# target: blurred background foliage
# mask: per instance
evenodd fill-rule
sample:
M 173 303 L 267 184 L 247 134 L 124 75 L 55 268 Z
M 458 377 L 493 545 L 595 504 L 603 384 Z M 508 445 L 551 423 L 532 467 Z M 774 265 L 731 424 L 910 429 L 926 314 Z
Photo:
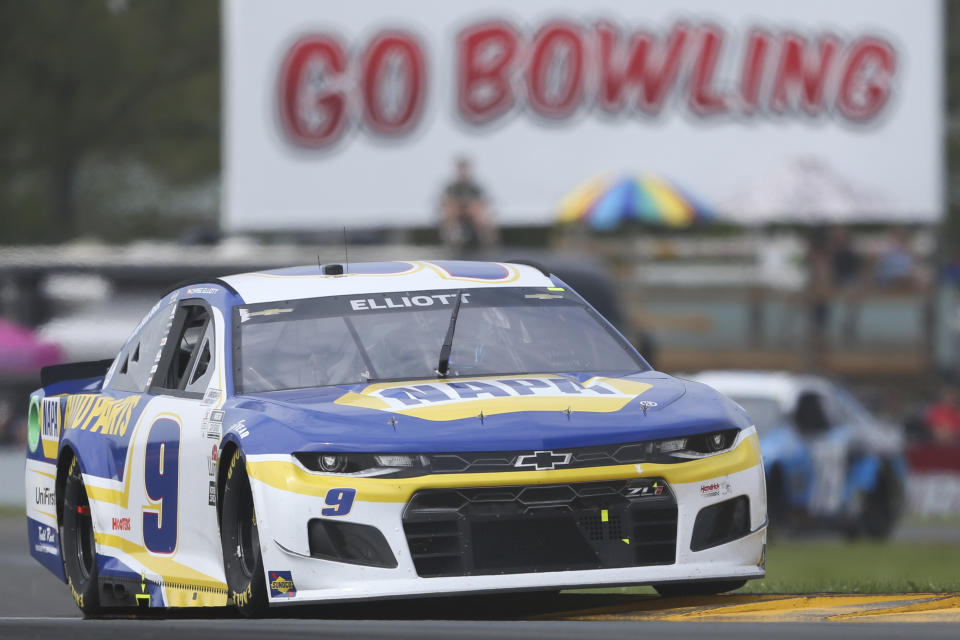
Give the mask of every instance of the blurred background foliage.
M 0 243 L 53 242 L 90 234 L 109 240 L 170 235 L 172 217 L 196 220 L 216 215 L 220 136 L 220 29 L 218 0 L 0 0 Z

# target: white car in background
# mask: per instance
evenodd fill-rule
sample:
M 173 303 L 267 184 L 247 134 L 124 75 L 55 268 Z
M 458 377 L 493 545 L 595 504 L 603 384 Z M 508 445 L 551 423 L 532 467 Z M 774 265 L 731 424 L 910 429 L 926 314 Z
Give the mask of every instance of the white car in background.
M 877 419 L 843 387 L 821 377 L 780 372 L 717 370 L 703 372 L 689 377 L 712 387 L 741 405 L 751 418 L 759 434 L 767 482 L 768 512 L 772 527 L 776 529 L 827 528 L 839 529 L 852 536 L 864 535 L 876 538 L 888 537 L 902 510 L 906 471 L 903 436 L 897 429 Z

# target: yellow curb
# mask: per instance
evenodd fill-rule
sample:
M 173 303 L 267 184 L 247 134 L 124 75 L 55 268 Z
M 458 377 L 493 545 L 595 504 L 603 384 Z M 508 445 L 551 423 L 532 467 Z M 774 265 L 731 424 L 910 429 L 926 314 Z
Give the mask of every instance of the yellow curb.
M 799 596 L 772 601 L 751 603 L 674 616 L 678 619 L 690 620 L 700 617 L 720 617 L 747 616 L 760 618 L 784 616 L 792 614 L 808 614 L 814 611 L 827 611 L 839 607 L 857 607 L 867 605 L 879 605 L 886 602 L 900 602 L 926 598 L 931 596 L 905 595 L 811 595 L 809 596 Z
M 960 594 L 915 593 L 911 594 L 814 594 L 807 595 L 775 594 L 745 594 L 668 599 L 653 597 L 627 603 L 567 612 L 556 612 L 535 617 L 539 619 L 598 621 L 621 620 L 640 620 L 714 622 L 743 622 L 756 621 L 779 622 L 813 621 L 852 622 L 887 621 L 892 622 L 960 622 Z
M 640 598 L 636 601 L 607 606 L 538 615 L 531 619 L 596 620 L 609 620 L 658 619 L 663 616 L 702 610 L 714 610 L 718 607 L 734 606 L 743 603 L 785 598 L 790 596 L 775 594 L 737 594 L 721 596 L 696 596 L 672 598 L 665 598 L 653 595 Z
M 954 595 L 946 595 L 938 598 L 896 607 L 835 615 L 830 617 L 830 621 L 851 621 L 856 622 L 893 621 L 955 621 L 960 620 L 960 596 Z

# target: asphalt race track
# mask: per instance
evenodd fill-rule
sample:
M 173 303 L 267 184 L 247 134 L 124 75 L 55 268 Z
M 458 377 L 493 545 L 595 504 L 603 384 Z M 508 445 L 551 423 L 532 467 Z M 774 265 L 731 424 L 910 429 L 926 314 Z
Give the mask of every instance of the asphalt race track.
M 365 638 L 621 638 L 645 635 L 660 638 L 790 638 L 830 637 L 883 639 L 907 637 L 960 638 L 960 594 L 944 594 L 791 596 L 787 595 L 736 595 L 668 600 L 646 595 L 573 594 L 516 594 L 470 598 L 439 598 L 302 608 L 282 608 L 270 619 L 251 621 L 237 618 L 231 610 L 188 611 L 134 620 L 119 616 L 111 619 L 81 620 L 66 587 L 28 556 L 23 518 L 0 518 L 0 638 L 40 638 L 62 636 L 72 639 L 126 637 L 189 640 L 225 636 L 238 639 L 311 636 Z

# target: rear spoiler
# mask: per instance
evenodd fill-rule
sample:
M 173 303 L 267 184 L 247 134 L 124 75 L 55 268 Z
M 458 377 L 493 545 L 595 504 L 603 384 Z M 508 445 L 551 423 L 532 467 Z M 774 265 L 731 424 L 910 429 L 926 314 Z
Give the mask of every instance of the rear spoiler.
M 60 382 L 104 377 L 112 364 L 112 358 L 107 360 L 91 361 L 48 366 L 40 368 L 41 387 L 45 387 Z

